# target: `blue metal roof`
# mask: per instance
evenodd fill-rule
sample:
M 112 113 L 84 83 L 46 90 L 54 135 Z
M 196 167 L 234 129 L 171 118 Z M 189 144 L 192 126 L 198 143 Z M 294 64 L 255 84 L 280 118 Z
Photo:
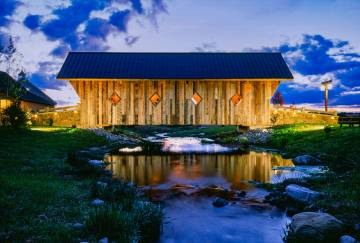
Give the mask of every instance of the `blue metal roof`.
M 57 77 L 59 79 L 166 79 L 294 79 L 288 67 L 280 53 L 221 53 L 217 52 L 211 53 L 122 53 L 100 52 L 70 52 L 67 57 Z
M 21 95 L 20 100 L 29 101 L 29 102 L 38 103 L 50 106 L 55 106 L 56 102 L 53 100 L 38 88 L 28 81 L 29 82 L 18 82 L 5 72 L 0 71 L 0 97 L 9 98 L 10 98 L 7 93 L 15 83 L 16 84 L 23 86 L 21 87 L 27 91 L 25 92 Z

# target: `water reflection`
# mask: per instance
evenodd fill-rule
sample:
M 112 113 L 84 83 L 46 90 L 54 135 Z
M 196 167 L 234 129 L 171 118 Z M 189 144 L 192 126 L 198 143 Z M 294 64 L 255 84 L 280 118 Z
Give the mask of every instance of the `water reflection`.
M 197 186 L 201 186 L 213 184 L 234 189 L 243 189 L 244 185 L 244 181 L 252 180 L 262 182 L 272 182 L 274 178 L 278 178 L 289 171 L 277 170 L 273 170 L 273 167 L 285 167 L 293 166 L 292 161 L 270 153 L 249 152 L 248 154 L 178 154 L 156 155 L 108 155 L 105 160 L 111 163 L 108 168 L 113 172 L 114 177 L 124 179 L 135 183 L 140 186 L 153 185 L 151 186 L 164 185 L 185 184 Z

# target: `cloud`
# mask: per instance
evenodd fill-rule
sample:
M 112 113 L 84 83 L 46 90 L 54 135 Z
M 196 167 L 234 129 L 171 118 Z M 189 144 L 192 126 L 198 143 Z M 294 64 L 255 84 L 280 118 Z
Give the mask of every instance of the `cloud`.
M 132 8 L 133 6 L 134 10 L 140 14 L 142 14 L 144 11 L 141 1 L 142 0 L 131 0 Z
M 111 29 L 111 25 L 109 24 L 107 20 L 99 18 L 93 18 L 95 19 L 91 19 L 87 22 L 86 27 L 84 33 L 85 33 L 91 36 L 100 38 L 104 40 L 105 40 L 108 34 L 110 33 Z
M 198 46 L 194 48 L 194 51 L 197 52 L 217 52 L 219 51 L 216 46 L 216 43 L 214 42 L 205 42 L 203 43 L 202 43 Z
M 64 58 L 70 50 L 70 47 L 67 45 L 62 45 L 60 46 L 59 46 L 52 50 L 50 54 L 56 57 Z
M 1 0 L 0 7 L 0 28 L 1 26 L 5 26 L 5 27 L 9 25 L 11 21 L 11 17 L 17 7 L 21 4 L 19 1 L 15 0 Z
M 138 41 L 140 37 L 138 36 L 127 36 L 125 39 L 125 41 L 128 46 L 132 46 L 134 44 Z
M 34 84 L 43 89 L 59 89 L 66 84 L 64 81 L 61 81 L 56 79 L 56 75 L 58 71 L 60 66 L 58 62 L 44 61 L 46 62 L 40 62 L 38 65 L 38 71 L 33 73 L 29 76 L 30 81 Z
M 320 35 L 304 35 L 301 41 L 294 43 L 283 43 L 276 47 L 266 47 L 261 50 L 266 51 L 277 51 L 282 53 L 294 75 L 294 82 L 283 83 L 280 88 L 285 93 L 284 97 L 292 102 L 298 103 L 311 102 L 320 102 L 324 99 L 320 89 L 320 82 L 331 79 L 333 82 L 333 89 L 330 94 L 331 95 L 330 104 L 349 104 L 357 99 L 360 100 L 360 93 L 353 89 L 360 81 L 360 61 L 359 54 L 353 51 L 353 48 L 348 41 L 328 38 Z
M 23 22 L 25 26 L 31 30 L 33 30 L 37 29 L 40 25 L 41 16 L 39 15 L 28 15 L 24 20 Z
M 110 18 L 110 23 L 115 26 L 121 32 L 127 32 L 127 25 L 130 19 L 130 12 L 129 10 L 125 10 L 123 11 L 115 12 Z

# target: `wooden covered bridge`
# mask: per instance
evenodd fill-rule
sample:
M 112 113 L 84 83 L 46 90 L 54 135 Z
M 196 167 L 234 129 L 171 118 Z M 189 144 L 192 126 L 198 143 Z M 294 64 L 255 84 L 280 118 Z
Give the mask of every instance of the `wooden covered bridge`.
M 293 77 L 280 53 L 115 53 L 93 52 L 70 52 L 57 77 L 62 80 L 69 80 L 80 98 L 80 127 L 93 127 L 104 124 L 129 125 L 216 125 L 266 126 L 270 124 L 270 100 L 281 80 L 292 80 Z

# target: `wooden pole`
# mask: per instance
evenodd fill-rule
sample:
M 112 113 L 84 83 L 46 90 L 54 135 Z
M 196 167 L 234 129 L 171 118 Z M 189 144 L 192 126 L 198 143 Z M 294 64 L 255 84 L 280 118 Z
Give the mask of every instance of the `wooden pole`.
M 325 88 L 325 111 L 328 111 L 328 86 L 326 83 Z

